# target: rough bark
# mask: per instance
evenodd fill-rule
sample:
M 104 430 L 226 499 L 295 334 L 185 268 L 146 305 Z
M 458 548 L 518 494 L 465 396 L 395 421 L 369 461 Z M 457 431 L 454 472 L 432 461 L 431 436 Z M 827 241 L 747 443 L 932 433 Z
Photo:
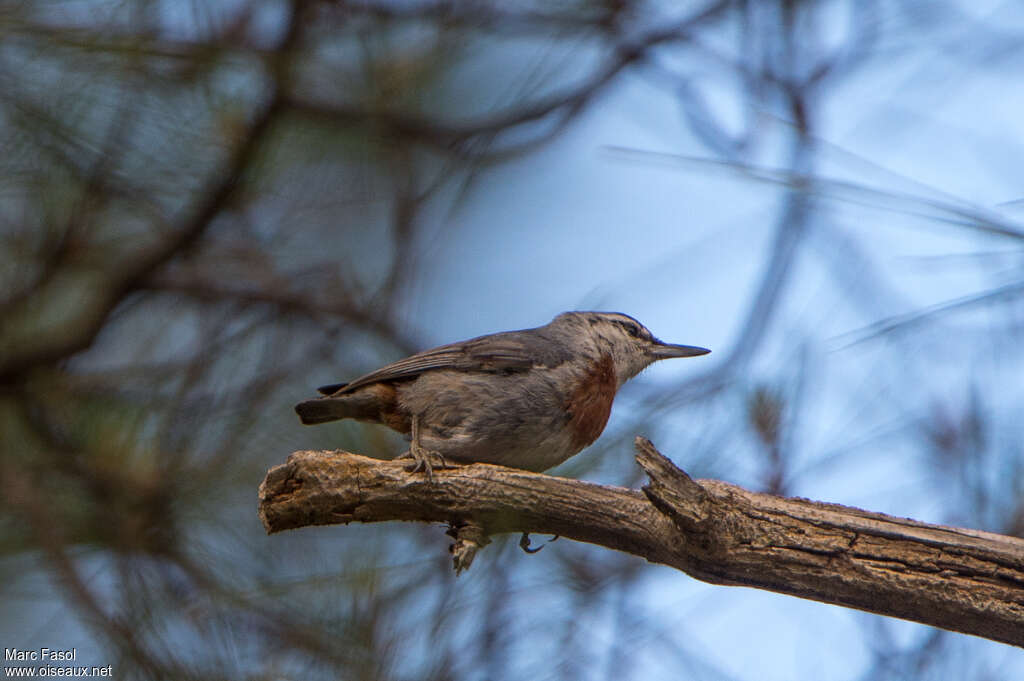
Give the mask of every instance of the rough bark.
M 716 480 L 694 480 L 654 449 L 648 441 L 637 438 L 638 461 L 651 479 L 641 492 L 482 464 L 435 471 L 433 483 L 420 474 L 406 472 L 404 462 L 387 462 L 338 451 L 299 451 L 268 473 L 259 490 L 259 513 L 268 533 L 312 525 L 400 520 L 449 523 L 458 544 L 460 527 L 473 528 L 472 542 L 482 548 L 487 536 L 511 531 L 553 534 L 630 553 L 676 568 L 709 583 L 754 587 L 909 620 L 1024 647 L 1024 539 L 923 523 L 839 505 L 756 493 Z

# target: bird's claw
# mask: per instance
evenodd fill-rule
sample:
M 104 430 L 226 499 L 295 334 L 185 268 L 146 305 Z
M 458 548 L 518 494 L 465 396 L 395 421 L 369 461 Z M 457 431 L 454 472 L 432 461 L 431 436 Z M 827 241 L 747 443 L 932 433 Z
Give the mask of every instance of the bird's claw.
M 450 467 L 440 452 L 425 449 L 420 443 L 420 432 L 419 415 L 415 415 L 411 418 L 410 449 L 398 458 L 411 458 L 414 462 L 405 468 L 411 473 L 424 472 L 429 482 L 433 482 L 433 466 L 430 458 L 436 458 L 439 463 L 439 468 L 444 469 Z
M 419 447 L 412 447 L 397 458 L 402 459 L 411 459 L 411 462 L 404 467 L 406 471 L 412 473 L 424 472 L 429 482 L 433 480 L 433 471 L 435 467 L 441 469 L 453 468 L 440 452 L 425 450 Z
M 546 544 L 556 541 L 559 537 L 559 535 L 555 535 L 545 543 L 535 548 L 530 548 L 530 540 L 528 532 L 523 532 L 519 544 L 520 548 L 525 552 L 529 554 L 533 554 L 538 552 L 543 549 Z

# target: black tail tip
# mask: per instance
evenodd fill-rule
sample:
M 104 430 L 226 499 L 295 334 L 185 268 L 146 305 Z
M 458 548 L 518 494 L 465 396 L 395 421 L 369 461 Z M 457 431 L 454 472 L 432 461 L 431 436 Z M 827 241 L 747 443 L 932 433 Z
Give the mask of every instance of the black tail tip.
M 329 405 L 325 405 L 320 399 L 315 399 L 302 402 L 296 405 L 294 408 L 301 422 L 306 425 L 314 425 L 340 419 Z

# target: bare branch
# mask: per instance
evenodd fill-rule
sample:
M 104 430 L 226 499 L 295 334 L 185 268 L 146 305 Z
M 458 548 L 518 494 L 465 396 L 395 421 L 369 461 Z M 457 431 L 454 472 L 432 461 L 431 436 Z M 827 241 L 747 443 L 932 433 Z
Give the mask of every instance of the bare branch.
M 79 276 L 80 282 L 61 279 L 39 291 L 9 312 L 8 322 L 0 333 L 0 381 L 10 380 L 35 367 L 62 359 L 89 347 L 102 329 L 113 310 L 132 292 L 138 289 L 153 272 L 189 248 L 200 239 L 234 193 L 282 110 L 282 99 L 278 85 L 283 76 L 284 64 L 272 63 L 269 70 L 273 72 L 272 87 L 216 176 L 207 183 L 205 190 L 174 231 L 153 243 L 121 255 L 117 261 Z M 279 47 L 282 53 L 296 41 L 301 22 L 295 10 Z M 71 308 L 71 312 L 60 319 L 57 329 L 49 319 L 38 320 L 38 310 L 63 305 Z M 70 306 L 67 301 L 69 288 L 78 294 Z
M 639 437 L 637 459 L 652 480 L 642 492 L 481 464 L 437 471 L 431 484 L 421 475 L 408 473 L 401 462 L 384 462 L 340 451 L 302 451 L 293 453 L 285 464 L 271 469 L 260 487 L 260 515 L 269 533 L 311 525 L 399 520 L 478 525 L 490 535 L 511 532 L 550 533 L 631 553 L 681 570 L 698 579 L 715 584 L 749 586 L 901 618 L 1024 647 L 1024 540 L 982 532 L 923 523 L 833 504 L 754 493 L 721 481 L 692 479 Z
M 694 29 L 719 17 L 728 7 L 729 3 L 718 1 L 676 22 L 647 31 L 632 39 L 623 39 L 610 46 L 605 63 L 583 82 L 564 90 L 484 116 L 457 122 L 446 122 L 419 115 L 322 101 L 300 94 L 285 95 L 283 103 L 289 111 L 337 125 L 372 124 L 395 136 L 410 138 L 446 151 L 464 151 L 466 146 L 482 138 L 490 139 L 520 126 L 540 121 L 556 114 L 576 115 L 611 84 L 622 71 L 635 64 L 644 61 L 654 49 L 665 44 L 688 40 Z

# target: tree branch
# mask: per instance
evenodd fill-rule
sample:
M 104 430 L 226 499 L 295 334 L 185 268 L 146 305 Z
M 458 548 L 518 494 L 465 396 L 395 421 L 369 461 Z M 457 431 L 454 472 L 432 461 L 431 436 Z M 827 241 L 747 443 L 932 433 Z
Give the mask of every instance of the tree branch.
M 430 117 L 371 107 L 326 101 L 299 92 L 283 98 L 288 111 L 313 119 L 341 125 L 372 124 L 386 130 L 392 135 L 410 138 L 444 151 L 454 152 L 463 151 L 474 141 L 505 133 L 522 125 L 536 122 L 560 113 L 571 116 L 577 114 L 611 84 L 617 82 L 616 77 L 629 67 L 646 59 L 653 50 L 668 43 L 689 40 L 692 31 L 701 25 L 713 21 L 729 8 L 730 3 L 718 0 L 681 19 L 642 33 L 629 39 L 619 38 L 608 46 L 609 58 L 584 81 L 562 90 L 485 115 L 468 120 L 447 122 Z
M 721 481 L 692 479 L 642 438 L 637 438 L 637 459 L 651 479 L 642 492 L 482 464 L 435 471 L 433 484 L 420 474 L 406 472 L 404 463 L 381 461 L 340 451 L 300 451 L 269 471 L 259 490 L 259 514 L 268 533 L 312 525 L 400 520 L 477 525 L 489 535 L 510 532 L 554 534 L 630 553 L 682 570 L 696 579 L 716 584 L 748 586 L 892 616 L 1024 647 L 1024 539 L 923 523 L 838 505 L 755 493 Z
M 174 230 L 140 247 L 130 247 L 110 262 L 99 265 L 90 261 L 92 249 L 80 248 L 86 262 L 65 262 L 62 275 L 5 312 L 5 324 L 0 327 L 0 383 L 16 379 L 35 367 L 58 361 L 90 347 L 117 306 L 131 293 L 139 289 L 154 272 L 197 242 L 228 203 L 283 110 L 281 83 L 285 76 L 288 51 L 297 41 L 302 24 L 300 4 L 296 2 L 277 51 L 278 57 L 267 66 L 272 78 L 267 95 L 230 151 L 217 175 L 204 184 L 205 189 Z M 66 311 L 61 315 L 39 315 L 40 310 L 55 309 Z

